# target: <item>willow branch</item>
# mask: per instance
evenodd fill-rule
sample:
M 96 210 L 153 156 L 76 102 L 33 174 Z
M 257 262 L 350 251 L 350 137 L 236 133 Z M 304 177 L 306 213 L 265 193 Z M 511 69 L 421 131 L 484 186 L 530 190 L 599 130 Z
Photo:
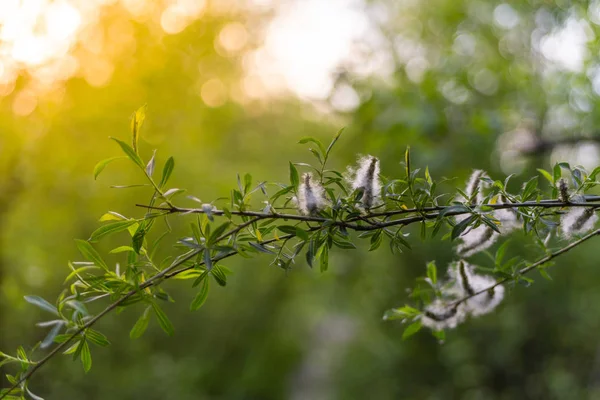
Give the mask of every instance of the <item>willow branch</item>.
M 138 288 L 131 290 L 118 300 L 108 306 L 93 318 L 73 332 L 66 340 L 58 345 L 42 359 L 35 364 L 6 392 L 0 395 L 0 400 L 3 399 L 29 379 L 38 370 L 55 356 L 69 344 L 86 330 L 90 328 L 99 320 L 122 304 L 132 296 L 149 287 L 156 285 L 163 280 L 169 279 L 196 266 L 192 266 L 176 270 L 176 268 L 192 259 L 203 251 L 203 248 L 199 248 L 177 261 L 167 268 L 140 284 Z M 215 241 L 218 242 L 237 233 L 246 227 L 260 220 L 256 218 L 248 221 L 225 233 L 218 237 Z M 237 254 L 237 251 L 232 251 L 216 257 L 211 261 L 216 262 Z M 199 262 L 197 266 L 204 265 L 204 262 Z M 262 245 L 273 241 L 261 242 Z
M 463 211 L 442 212 L 454 206 L 441 206 L 407 209 L 368 214 L 346 220 L 336 221 L 321 217 L 292 214 L 270 213 L 251 211 L 229 211 L 230 215 L 253 217 L 260 219 L 270 219 L 293 220 L 304 222 L 312 222 L 323 223 L 328 222 L 332 225 L 358 231 L 370 231 L 395 226 L 404 226 L 414 223 L 438 218 L 443 212 L 444 216 L 454 216 L 473 213 L 473 209 L 480 207 L 488 207 L 493 210 L 516 208 L 553 208 L 576 207 L 589 207 L 600 208 L 600 201 L 600 196 L 589 196 L 586 203 L 563 202 L 556 200 L 543 200 L 539 202 L 529 202 L 498 204 L 483 204 L 477 205 Z M 161 207 L 139 204 L 135 205 L 146 209 L 159 210 L 174 214 L 206 214 L 202 208 L 185 208 L 173 206 Z M 410 213 L 419 213 L 418 215 L 387 221 L 369 221 L 365 219 L 381 217 L 385 219 L 395 216 Z M 223 217 L 226 213 L 222 210 L 212 210 L 210 214 Z M 356 221 L 368 222 L 369 226 L 358 225 Z
M 517 276 L 524 275 L 535 269 L 536 269 L 555 258 L 569 251 L 585 242 L 593 237 L 600 234 L 600 228 L 588 234 L 576 241 L 554 252 L 547 255 L 539 260 L 528 266 L 523 268 L 519 271 Z M 498 281 L 494 284 L 486 288 L 466 296 L 452 303 L 449 307 L 453 308 L 466 301 L 476 296 L 489 291 L 514 279 L 513 277 L 507 277 Z

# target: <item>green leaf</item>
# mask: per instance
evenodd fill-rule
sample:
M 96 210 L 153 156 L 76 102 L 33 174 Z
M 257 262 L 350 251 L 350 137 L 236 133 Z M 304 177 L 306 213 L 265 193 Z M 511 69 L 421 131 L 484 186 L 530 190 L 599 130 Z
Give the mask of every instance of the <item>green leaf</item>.
M 152 177 L 155 167 L 155 162 L 156 150 L 154 150 L 153 154 L 150 160 L 147 164 L 145 169 L 146 173 L 149 177 Z
M 405 153 L 405 164 L 406 178 L 410 180 L 411 165 L 410 164 L 410 146 L 407 146 Z
M 539 168 L 536 170 L 545 177 L 548 182 L 552 185 L 554 185 L 554 179 L 552 175 L 547 171 L 543 169 Z
M 286 225 L 279 225 L 281 226 L 277 226 L 277 229 L 286 234 L 297 235 L 297 228 L 296 226 Z
M 502 263 L 507 248 L 510 241 L 511 240 L 506 240 L 497 250 L 495 256 L 495 265 L 499 267 Z
M 134 252 L 135 250 L 130 246 L 120 246 L 116 248 L 109 251 L 110 254 L 115 254 L 125 252 Z
M 295 230 L 294 234 L 299 238 L 306 241 L 309 240 L 309 236 L 308 232 L 299 227 L 295 227 Z
M 44 310 L 52 313 L 58 316 L 59 314 L 57 308 L 53 305 L 44 299 L 38 296 L 28 295 L 29 296 L 24 296 L 24 299 L 29 303 L 35 305 L 40 308 Z
M 113 157 L 103 160 L 99 162 L 95 165 L 93 173 L 94 175 L 94 180 L 95 178 L 96 180 L 99 175 L 105 168 L 108 164 L 118 159 L 122 159 L 126 157 L 120 156 L 117 157 Z
M 102 217 L 98 220 L 101 222 L 112 221 L 120 221 L 127 220 L 128 218 L 118 213 L 111 211 L 110 211 L 101 216 Z
M 190 306 L 190 311 L 194 311 L 200 308 L 205 302 L 208 296 L 209 290 L 209 286 L 210 280 L 208 279 L 203 279 L 201 285 L 200 290 L 195 297 L 192 302 Z M 214 271 L 213 269 L 213 273 L 214 275 Z
M 295 188 L 297 188 L 299 184 L 299 177 L 298 172 L 295 166 L 290 162 L 289 161 L 290 179 L 291 185 Z
M 477 217 L 477 215 L 471 215 L 471 216 L 463 220 L 459 223 L 454 226 L 451 235 L 451 239 L 453 240 L 459 237 L 471 223 L 475 221 Z
M 562 172 L 560 164 L 555 164 L 555 165 L 553 168 L 553 178 L 555 185 L 561 177 L 562 176 Z
M 103 269 L 108 273 L 109 269 L 105 262 L 102 259 L 99 254 L 92 246 L 89 242 L 82 240 L 76 239 L 75 241 L 78 249 L 85 259 L 92 262 L 97 266 Z
M 436 261 L 432 261 L 427 264 L 427 275 L 432 284 L 435 285 L 437 282 L 437 268 L 435 262 Z
M 64 321 L 57 321 L 57 323 L 53 325 L 52 329 L 49 332 L 43 340 L 40 345 L 40 348 L 44 349 L 48 347 L 53 343 L 55 338 L 58 334 L 60 331 L 65 325 Z
M 392 320 L 403 319 L 413 317 L 419 315 L 420 311 L 412 307 L 405 305 L 407 306 L 392 309 L 388 310 L 384 313 L 383 320 Z
M 219 226 L 212 232 L 209 240 L 209 244 L 214 244 L 219 238 L 226 230 L 229 226 L 231 222 L 225 222 Z
M 445 208 L 439 212 L 438 217 L 440 218 L 444 216 L 449 213 L 465 213 L 471 211 L 467 207 L 461 204 L 462 205 L 456 205 L 450 206 Z
M 404 331 L 402 336 L 402 340 L 405 340 L 415 334 L 421 329 L 422 325 L 421 321 L 419 320 L 409 325 Z
M 319 258 L 320 262 L 320 270 L 322 273 L 328 270 L 328 253 L 329 249 L 326 243 L 324 243 L 321 247 L 320 251 L 318 253 Z
M 522 196 L 523 201 L 525 201 L 529 199 L 534 193 L 537 187 L 538 181 L 538 177 L 536 176 L 529 180 L 525 185 Z
M 119 144 L 119 145 L 125 154 L 137 165 L 141 168 L 144 169 L 145 167 L 142 160 L 141 159 L 131 146 L 120 140 L 115 138 L 110 138 L 112 139 Z
M 162 188 L 165 186 L 169 179 L 171 175 L 174 168 L 174 161 L 173 157 L 169 157 L 165 163 L 159 187 Z
M 140 131 L 144 121 L 145 120 L 147 105 L 143 105 L 134 112 L 131 118 L 132 145 L 135 153 L 138 153 L 138 143 L 140 135 Z
M 252 178 L 251 174 L 247 173 L 244 176 L 244 189 L 243 193 L 248 193 L 249 190 L 252 184 Z
M 84 370 L 86 373 L 91 369 L 92 363 L 92 358 L 90 350 L 87 341 L 83 340 L 80 345 L 81 349 L 80 357 Z
M 224 270 L 218 265 L 216 265 L 212 268 L 211 273 L 216 282 L 221 286 L 226 286 L 227 280 L 227 278 Z
M 378 230 L 375 234 L 371 236 L 370 243 L 369 251 L 373 251 L 377 249 L 381 245 L 382 239 L 382 230 Z
M 341 128 L 336 134 L 330 143 L 328 147 L 325 152 L 325 158 L 327 158 L 328 157 L 331 150 L 341 135 L 345 128 Z
M 300 139 L 298 143 L 303 144 L 305 144 L 311 142 L 317 145 L 322 154 L 325 155 L 327 152 L 324 147 L 324 146 L 320 141 L 315 138 L 311 137 L 304 137 Z M 337 133 L 341 134 L 341 131 Z M 340 135 L 335 135 L 338 136 Z
M 133 327 L 130 332 L 130 339 L 136 339 L 142 336 L 146 330 L 148 326 L 149 320 L 149 312 L 151 307 L 147 307 L 144 312 L 137 321 Z
M 166 333 L 170 336 L 173 336 L 174 332 L 174 328 L 171 322 L 167 316 L 164 312 L 156 303 L 152 303 L 152 306 L 157 317 L 159 324 L 165 333 Z
M 71 339 L 72 335 L 70 334 L 58 334 L 60 335 L 56 335 L 53 341 L 56 343 L 63 343 Z
M 192 287 L 195 287 L 203 281 L 208 275 L 209 271 L 206 270 L 200 274 L 194 282 L 193 281 Z
M 550 275 L 548 273 L 545 268 L 539 268 L 538 270 L 541 276 L 547 280 L 553 281 Z
M 252 242 L 248 242 L 249 245 L 255 249 L 261 252 L 269 254 L 276 254 L 275 252 L 267 248 L 263 245 L 259 243 Z
M 102 347 L 106 347 L 106 346 L 110 345 L 110 343 L 106 336 L 101 333 L 90 328 L 88 328 L 85 333 L 85 335 L 86 339 L 95 344 Z
M 119 221 L 111 223 L 106 224 L 100 227 L 93 232 L 88 240 L 88 241 L 93 242 L 97 241 L 103 237 L 112 234 L 126 230 L 130 226 L 137 222 L 134 220 L 129 220 L 125 221 Z

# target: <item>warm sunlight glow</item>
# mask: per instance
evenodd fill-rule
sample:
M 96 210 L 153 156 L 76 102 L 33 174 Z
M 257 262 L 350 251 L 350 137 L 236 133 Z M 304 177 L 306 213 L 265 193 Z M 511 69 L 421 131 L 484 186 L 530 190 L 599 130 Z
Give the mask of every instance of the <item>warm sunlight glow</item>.
M 268 27 L 264 46 L 253 55 L 249 55 L 246 66 L 250 72 L 258 75 L 271 90 L 290 89 L 300 96 L 315 99 L 325 99 L 332 90 L 332 77 L 338 65 L 352 56 L 352 43 L 366 33 L 368 21 L 365 15 L 360 12 L 361 2 L 349 0 L 295 0 L 281 7 L 278 15 Z M 284 83 L 284 87 L 275 87 L 270 83 L 275 80 Z
M 135 52 L 136 44 L 131 20 L 159 25 L 165 34 L 175 34 L 181 32 L 195 20 L 200 18 L 206 7 L 206 0 L 166 0 L 149 2 L 145 0 L 0 0 L 0 97 L 8 96 L 14 93 L 15 82 L 21 74 L 29 77 L 27 87 L 16 94 L 13 100 L 13 111 L 19 115 L 28 115 L 37 107 L 37 96 L 42 92 L 50 93 L 52 87 L 59 86 L 68 79 L 75 77 L 83 78 L 92 86 L 103 86 L 109 83 L 113 73 L 117 57 Z M 121 12 L 129 16 L 130 20 L 120 19 L 107 26 L 101 19 L 102 12 L 110 6 L 122 8 Z

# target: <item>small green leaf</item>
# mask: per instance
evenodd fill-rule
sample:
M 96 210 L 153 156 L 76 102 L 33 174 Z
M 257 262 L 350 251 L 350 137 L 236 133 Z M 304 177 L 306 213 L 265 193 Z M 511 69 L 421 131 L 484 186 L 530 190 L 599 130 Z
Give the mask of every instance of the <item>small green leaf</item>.
M 174 168 L 174 161 L 173 157 L 169 157 L 165 163 L 159 187 L 162 188 L 165 186 L 169 179 L 171 175 Z
M 249 242 L 248 243 L 248 244 L 258 251 L 269 254 L 276 254 L 275 252 L 267 248 L 263 245 L 259 243 Z
M 553 176 L 554 184 L 556 184 L 561 177 L 562 176 L 562 172 L 560 164 L 555 164 L 555 165 L 553 168 Z
M 167 316 L 164 312 L 156 303 L 152 303 L 152 306 L 159 322 L 159 324 L 165 333 L 166 333 L 170 336 L 173 336 L 174 332 L 174 328 L 171 322 Z
M 112 234 L 120 232 L 126 230 L 130 226 L 137 222 L 134 220 L 129 220 L 125 221 L 119 221 L 106 224 L 100 227 L 93 232 L 88 240 L 88 241 L 93 242 L 97 241 L 103 237 Z
M 150 307 L 147 307 L 144 312 L 137 321 L 133 327 L 130 332 L 130 339 L 136 339 L 142 336 L 146 330 L 148 326 L 149 320 L 149 315 Z
M 412 307 L 405 305 L 405 306 L 388 310 L 384 313 L 383 320 L 392 320 L 403 319 L 413 317 L 419 315 L 420 311 Z
M 248 173 L 247 172 L 244 176 L 244 191 L 242 192 L 246 193 L 250 190 L 252 183 L 252 176 Z
M 211 273 L 216 282 L 221 286 L 226 286 L 227 280 L 227 278 L 224 270 L 219 265 L 215 265 L 211 271 Z
M 110 138 L 112 139 L 119 144 L 119 145 L 125 154 L 137 165 L 141 168 L 144 169 L 145 167 L 142 160 L 141 159 L 131 146 L 120 140 L 115 138 Z
M 427 264 L 427 275 L 432 284 L 435 285 L 437 282 L 437 268 L 435 262 L 436 261 L 432 261 Z
M 341 128 L 336 134 L 330 143 L 328 147 L 325 152 L 325 158 L 327 158 L 328 157 L 331 150 L 341 135 L 345 128 Z
M 116 254 L 124 252 L 134 252 L 135 250 L 130 246 L 120 246 L 108 252 L 111 254 Z
M 203 281 L 208 275 L 208 271 L 206 270 L 200 274 L 194 282 L 193 281 L 192 287 L 195 287 Z
M 295 231 L 294 234 L 299 238 L 306 241 L 310 239 L 309 238 L 308 232 L 299 227 L 295 227 Z
M 554 179 L 552 175 L 547 171 L 543 169 L 539 168 L 536 170 L 545 177 L 548 182 L 552 185 L 554 185 Z
M 102 259 L 99 254 L 92 246 L 89 242 L 82 240 L 76 239 L 75 241 L 78 249 L 85 259 L 92 262 L 97 266 L 103 269 L 108 272 L 110 270 L 106 264 Z
M 92 363 L 92 358 L 90 350 L 87 341 L 83 340 L 80 347 L 81 349 L 80 357 L 84 370 L 86 373 L 91 369 Z
M 459 237 L 465 230 L 468 226 L 476 220 L 477 216 L 478 215 L 471 215 L 471 216 L 463 220 L 459 223 L 454 226 L 451 235 L 451 239 L 453 240 Z
M 152 177 L 155 167 L 155 162 L 156 150 L 154 150 L 153 154 L 150 160 L 147 164 L 145 169 L 146 173 L 149 177 Z
M 102 347 L 106 347 L 106 346 L 110 345 L 110 343 L 106 336 L 101 333 L 90 328 L 88 328 L 85 333 L 85 335 L 86 339 L 95 344 Z
M 99 162 L 95 165 L 93 173 L 94 175 L 94 180 L 95 178 L 96 180 L 99 175 L 105 168 L 108 164 L 118 159 L 122 159 L 127 157 L 119 156 L 117 157 L 113 157 L 103 160 Z
M 219 226 L 212 232 L 209 240 L 209 244 L 214 244 L 226 230 L 229 226 L 231 222 L 225 222 Z
M 145 120 L 147 105 L 143 105 L 134 112 L 131 118 L 132 145 L 135 153 L 138 153 L 138 143 L 140 135 L 140 131 L 144 121 Z
M 417 333 L 421 329 L 422 325 L 421 321 L 419 320 L 409 325 L 404 331 L 402 336 L 402 340 L 405 340 L 411 336 Z
M 320 270 L 322 273 L 327 271 L 328 267 L 328 253 L 329 249 L 326 243 L 324 243 L 318 253 L 320 264 Z
M 311 142 L 317 145 L 321 153 L 321 154 L 325 155 L 327 152 L 324 146 L 320 141 L 315 138 L 311 137 L 304 137 L 300 139 L 298 143 L 303 144 L 305 144 Z M 340 133 L 341 135 L 341 130 L 340 132 L 335 136 L 339 136 Z
M 298 187 L 299 183 L 299 177 L 298 172 L 295 166 L 290 162 L 289 161 L 290 179 L 291 185 L 296 188 Z
M 382 239 L 382 230 L 378 230 L 375 234 L 371 236 L 370 242 L 370 246 L 369 251 L 373 251 L 377 249 L 381 245 Z
M 190 306 L 190 311 L 194 311 L 200 308 L 205 302 L 208 296 L 209 290 L 209 286 L 210 280 L 208 279 L 203 279 L 201 285 L 200 290 L 195 297 L 192 302 Z
M 30 296 L 24 296 L 24 299 L 29 303 L 35 305 L 40 308 L 44 310 L 52 313 L 58 316 L 59 314 L 57 308 L 53 305 L 44 299 L 38 296 L 34 296 L 32 295 Z
M 54 324 L 52 328 L 43 340 L 40 345 L 40 348 L 44 349 L 49 347 L 54 341 L 55 337 L 59 334 L 60 330 L 64 327 L 65 324 L 64 321 L 56 321 L 58 322 Z

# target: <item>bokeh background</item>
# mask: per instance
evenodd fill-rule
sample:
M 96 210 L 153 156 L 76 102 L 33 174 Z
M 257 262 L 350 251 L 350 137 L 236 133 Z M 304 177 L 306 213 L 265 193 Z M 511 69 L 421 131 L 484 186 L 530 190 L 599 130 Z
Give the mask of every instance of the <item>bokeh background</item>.
M 457 177 L 445 187 L 462 184 L 472 168 L 485 168 L 496 178 L 515 173 L 514 188 L 540 169 L 562 160 L 592 168 L 599 164 L 600 40 L 600 1 L 533 0 L 500 2 L 476 0 L 0 0 L 0 349 L 13 352 L 18 344 L 33 344 L 46 334 L 34 324 L 47 316 L 23 300 L 23 295 L 36 294 L 52 300 L 61 292 L 68 261 L 80 259 L 72 239 L 89 237 L 105 210 L 140 216 L 134 205 L 149 196 L 143 189 L 114 190 L 109 185 L 136 183 L 140 178 L 128 164 L 112 164 L 95 182 L 91 172 L 97 161 L 119 154 L 109 136 L 127 138 L 130 113 L 146 102 L 149 106 L 141 146 L 146 157 L 157 147 L 159 163 L 173 154 L 177 164 L 171 183 L 206 201 L 228 195 L 238 173 L 251 173 L 256 180 L 285 181 L 288 161 L 310 161 L 311 155 L 296 141 L 307 134 L 327 141 L 340 127 L 347 127 L 331 161 L 341 170 L 361 152 L 381 156 L 384 176 L 400 176 L 403 151 L 410 144 L 415 165 L 428 165 L 433 177 Z M 227 261 L 234 273 L 225 289 L 213 285 L 208 303 L 195 314 L 187 310 L 194 292 L 187 283 L 165 284 L 177 302 L 165 306 L 176 327 L 176 338 L 168 338 L 154 322 L 141 340 L 129 341 L 128 332 L 142 309 L 134 308 L 102 320 L 97 327 L 114 343 L 109 349 L 93 349 L 94 366 L 88 375 L 68 357 L 54 360 L 33 379 L 31 390 L 50 399 L 600 399 L 600 299 L 597 243 L 592 242 L 558 260 L 549 283 L 535 274 L 532 288 L 514 288 L 497 311 L 450 331 L 442 345 L 425 331 L 403 343 L 401 323 L 381 321 L 384 309 L 404 304 L 415 277 L 423 274 L 426 261 L 435 260 L 441 268 L 453 258 L 452 245 L 435 238 L 420 244 L 415 234 L 413 251 L 393 256 L 387 250 L 332 252 L 330 268 L 324 275 L 300 263 L 289 274 L 269 264 L 269 257 Z M 530 239 L 516 235 L 508 250 L 518 257 L 535 258 Z M 187 224 L 176 219 L 173 240 Z M 100 249 L 106 253 L 119 240 L 102 242 Z M 473 259 L 485 266 L 486 256 Z

